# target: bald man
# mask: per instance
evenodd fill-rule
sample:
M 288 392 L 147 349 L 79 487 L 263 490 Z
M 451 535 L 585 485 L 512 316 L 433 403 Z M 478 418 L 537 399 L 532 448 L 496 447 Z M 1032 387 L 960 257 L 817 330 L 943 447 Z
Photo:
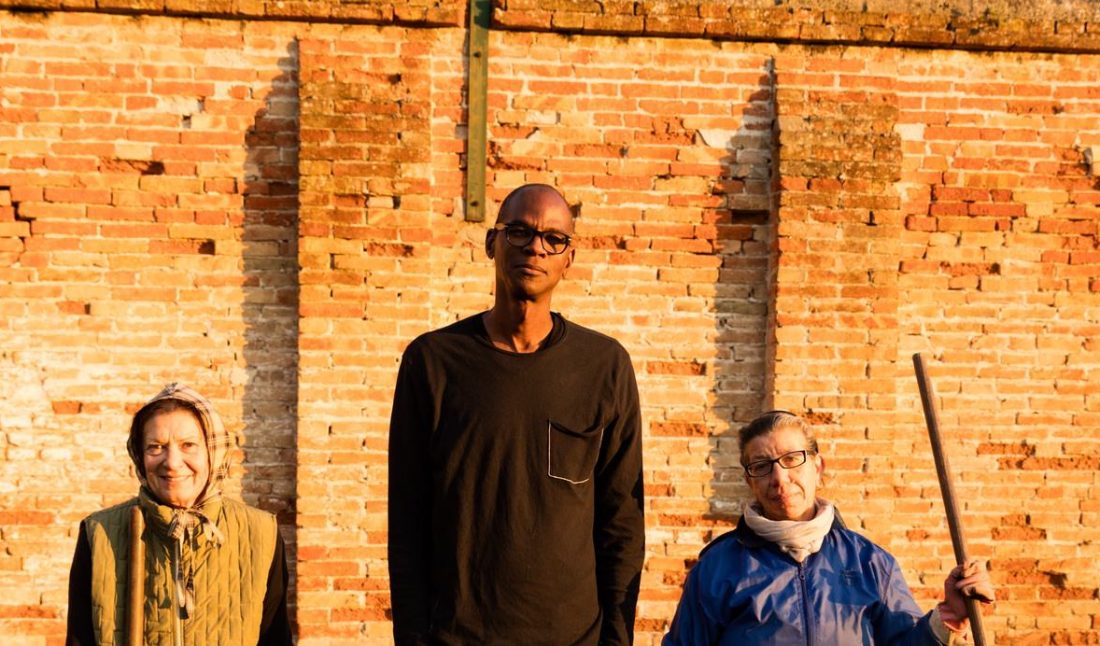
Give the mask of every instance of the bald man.
M 551 294 L 575 261 L 573 212 L 561 194 L 548 185 L 529 184 L 512 191 L 502 203 L 495 226 L 486 233 L 485 252 L 495 265 L 495 298 L 491 309 L 416 338 L 404 353 L 397 380 L 390 429 L 389 460 L 389 560 L 395 643 L 404 644 L 519 644 L 586 645 L 631 643 L 644 546 L 643 495 L 639 399 L 630 357 L 616 340 L 571 322 L 551 310 Z

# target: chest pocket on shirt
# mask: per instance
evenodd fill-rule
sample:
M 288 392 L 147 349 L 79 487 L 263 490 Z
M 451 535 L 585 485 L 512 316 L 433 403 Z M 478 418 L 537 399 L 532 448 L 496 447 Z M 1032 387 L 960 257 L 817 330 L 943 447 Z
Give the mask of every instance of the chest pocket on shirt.
M 547 440 L 548 454 L 547 459 L 548 477 L 579 485 L 588 482 L 591 478 L 602 442 L 603 428 L 598 427 L 581 431 L 574 430 L 549 419 L 547 430 L 548 436 Z

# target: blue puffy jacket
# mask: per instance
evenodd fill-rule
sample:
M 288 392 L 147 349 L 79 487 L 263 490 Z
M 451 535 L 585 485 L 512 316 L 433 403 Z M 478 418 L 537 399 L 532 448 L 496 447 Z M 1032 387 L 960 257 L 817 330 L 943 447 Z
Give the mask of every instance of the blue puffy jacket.
M 756 534 L 741 520 L 736 529 L 721 536 L 706 547 L 688 577 L 669 633 L 664 637 L 663 646 L 746 645 L 940 645 L 929 624 L 930 614 L 921 615 L 894 557 L 870 541 L 845 527 L 838 514 L 819 552 L 810 555 L 802 565 Z

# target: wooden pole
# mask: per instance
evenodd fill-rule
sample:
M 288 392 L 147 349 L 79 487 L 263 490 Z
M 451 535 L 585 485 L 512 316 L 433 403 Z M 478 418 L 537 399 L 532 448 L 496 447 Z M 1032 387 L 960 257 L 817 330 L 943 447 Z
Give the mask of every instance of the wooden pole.
M 919 353 L 912 355 L 927 427 L 944 504 L 956 561 L 961 565 L 967 561 L 967 551 L 947 458 L 944 450 L 940 433 L 937 413 L 934 403 L 935 396 L 931 382 L 925 370 L 922 356 Z M 966 597 L 966 604 L 975 645 L 984 646 L 986 642 L 978 603 L 974 598 Z
M 130 553 L 128 573 L 127 642 L 129 646 L 142 646 L 144 642 L 144 572 L 145 552 L 142 537 L 144 526 L 143 518 L 140 506 L 136 504 L 131 508 L 130 525 Z

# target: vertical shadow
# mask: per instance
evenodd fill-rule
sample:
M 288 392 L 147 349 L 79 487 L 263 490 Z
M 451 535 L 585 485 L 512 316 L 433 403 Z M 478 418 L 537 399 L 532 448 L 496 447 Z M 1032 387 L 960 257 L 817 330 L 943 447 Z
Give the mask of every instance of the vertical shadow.
M 247 376 L 243 397 L 244 474 L 241 489 L 246 502 L 275 514 L 286 546 L 291 585 L 296 581 L 297 400 L 298 328 L 298 153 L 299 149 L 298 50 L 296 41 L 288 46 L 288 55 L 278 60 L 279 75 L 272 80 L 264 107 L 258 111 L 245 137 L 246 155 L 243 194 L 244 221 L 242 234 L 244 354 Z M 292 625 L 296 627 L 296 597 L 293 586 L 288 595 Z
M 736 430 L 760 413 L 767 399 L 767 351 L 772 322 L 769 317 L 771 297 L 769 262 L 773 251 L 772 183 L 776 165 L 774 75 L 770 59 L 764 67 L 757 89 L 743 107 L 742 115 L 756 117 L 745 121 L 727 144 L 728 154 L 721 159 L 722 175 L 714 190 L 724 201 L 717 233 L 721 263 L 717 291 L 715 375 L 713 385 L 714 417 L 722 422 L 718 432 L 711 436 L 708 460 L 712 475 L 707 518 L 732 523 L 740 517 L 740 502 L 749 494 L 741 476 Z

